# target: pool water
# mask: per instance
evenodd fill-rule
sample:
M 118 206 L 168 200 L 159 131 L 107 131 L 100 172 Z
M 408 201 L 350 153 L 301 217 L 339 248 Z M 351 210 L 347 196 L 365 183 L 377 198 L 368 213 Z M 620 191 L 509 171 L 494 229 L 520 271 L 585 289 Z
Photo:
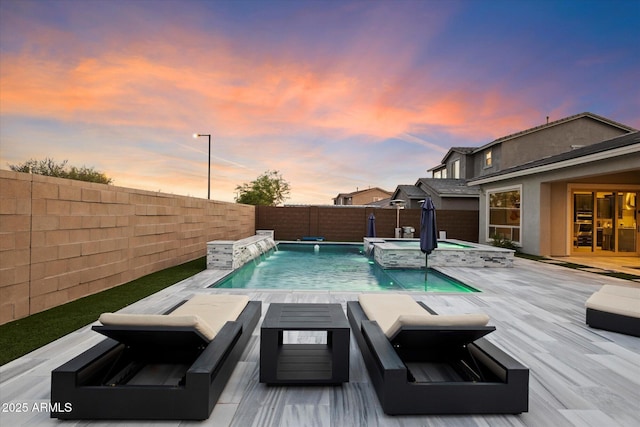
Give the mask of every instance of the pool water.
M 420 245 L 420 241 L 404 241 L 390 240 L 386 242 L 399 247 L 418 248 L 419 250 Z M 472 248 L 472 246 L 456 243 L 445 241 L 438 241 L 438 248 L 459 249 Z
M 247 264 L 211 286 L 218 288 L 315 290 L 352 291 L 360 292 L 388 290 L 398 291 L 457 292 L 479 292 L 452 278 L 434 270 L 428 270 L 425 278 L 425 271 L 409 269 L 384 270 L 363 254 L 361 245 L 334 245 L 328 244 L 318 245 L 319 249 L 315 251 L 313 244 L 287 244 L 279 243 L 277 251 L 273 251 L 259 260 Z

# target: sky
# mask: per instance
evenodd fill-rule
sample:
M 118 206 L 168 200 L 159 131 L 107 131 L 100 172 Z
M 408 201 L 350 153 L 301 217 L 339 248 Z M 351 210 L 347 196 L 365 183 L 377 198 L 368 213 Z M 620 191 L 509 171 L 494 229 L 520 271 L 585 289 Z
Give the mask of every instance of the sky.
M 451 147 L 478 147 L 500 137 L 572 115 L 588 111 L 640 129 L 640 0 L 369 0 L 365 1 L 315 0 L 211 0 L 1 0 L 0 5 L 0 170 L 33 159 L 67 160 L 70 165 L 92 167 L 114 179 L 112 185 L 207 198 L 208 137 L 193 138 L 193 133 L 211 134 L 211 199 L 234 202 L 237 186 L 251 182 L 266 171 L 276 170 L 291 186 L 287 204 L 330 204 L 337 195 L 376 186 L 393 192 L 397 185 L 413 184 L 440 163 Z

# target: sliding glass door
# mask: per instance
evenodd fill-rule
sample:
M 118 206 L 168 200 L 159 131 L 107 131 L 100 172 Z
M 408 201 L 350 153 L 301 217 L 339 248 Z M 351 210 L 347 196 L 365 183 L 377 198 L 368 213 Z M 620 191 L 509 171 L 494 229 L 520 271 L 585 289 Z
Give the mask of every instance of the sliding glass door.
M 638 217 L 638 193 L 634 191 L 629 192 L 621 191 L 574 191 L 573 196 L 573 253 L 577 254 L 584 253 L 617 254 L 634 254 L 639 252 L 638 245 L 639 224 Z

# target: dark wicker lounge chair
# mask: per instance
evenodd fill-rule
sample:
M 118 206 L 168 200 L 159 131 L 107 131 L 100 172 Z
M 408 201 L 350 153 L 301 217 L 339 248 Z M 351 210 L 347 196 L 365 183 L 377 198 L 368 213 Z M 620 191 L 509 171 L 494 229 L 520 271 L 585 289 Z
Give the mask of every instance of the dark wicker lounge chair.
M 51 390 L 52 417 L 64 419 L 107 419 L 202 420 L 209 417 L 250 338 L 261 315 L 261 301 L 251 301 L 240 295 L 204 295 L 193 298 L 166 315 L 106 315 L 101 316 L 101 321 L 111 324 L 92 327 L 97 331 L 109 337 L 63 365 L 52 371 Z M 233 321 L 215 320 L 213 326 L 211 320 L 197 314 L 207 310 L 214 312 L 224 311 L 224 307 L 235 304 Z M 206 303 L 216 301 L 210 309 Z M 245 298 L 243 305 L 236 297 Z M 189 314 L 195 306 L 196 315 Z
M 640 288 L 609 285 L 605 285 L 598 291 L 593 294 L 586 302 L 586 323 L 591 327 L 625 334 L 640 337 Z
M 387 336 L 378 323 L 369 319 L 359 301 L 347 302 L 347 315 L 381 405 L 386 414 L 485 414 L 489 413 L 512 414 L 528 411 L 528 391 L 529 369 L 486 340 L 482 336 L 496 329 L 490 326 L 460 326 L 465 320 L 459 316 L 453 322 L 454 326 L 404 326 L 396 324 L 387 329 L 391 336 Z M 424 314 L 415 314 L 416 318 L 431 314 L 435 323 L 447 323 L 445 316 L 438 316 L 425 305 L 420 304 Z M 388 300 L 388 294 L 383 297 Z

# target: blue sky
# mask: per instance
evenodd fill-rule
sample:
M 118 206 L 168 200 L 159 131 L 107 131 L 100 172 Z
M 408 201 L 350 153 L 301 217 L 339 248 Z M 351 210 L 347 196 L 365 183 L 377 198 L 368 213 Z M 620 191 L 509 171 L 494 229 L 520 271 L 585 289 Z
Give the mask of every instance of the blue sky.
M 288 203 L 328 203 L 339 193 L 376 186 L 392 191 L 398 184 L 412 184 L 440 161 L 451 146 L 480 146 L 499 137 L 571 115 L 589 111 L 640 129 L 640 37 L 636 27 L 640 17 L 640 1 L 567 0 L 563 1 L 495 0 L 304 1 L 32 0 L 3 0 L 0 4 L 0 169 L 33 158 L 49 157 L 75 165 L 90 165 L 112 177 L 116 185 L 206 198 L 207 139 L 192 139 L 193 132 L 212 133 L 212 199 L 233 201 L 236 186 L 251 181 L 266 170 L 278 170 L 293 188 Z

